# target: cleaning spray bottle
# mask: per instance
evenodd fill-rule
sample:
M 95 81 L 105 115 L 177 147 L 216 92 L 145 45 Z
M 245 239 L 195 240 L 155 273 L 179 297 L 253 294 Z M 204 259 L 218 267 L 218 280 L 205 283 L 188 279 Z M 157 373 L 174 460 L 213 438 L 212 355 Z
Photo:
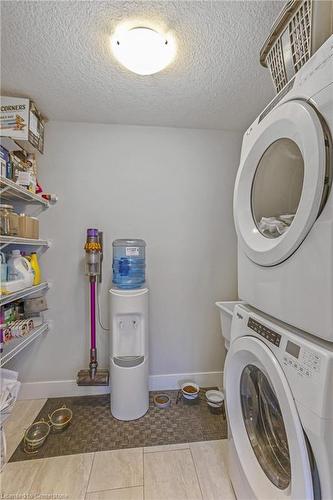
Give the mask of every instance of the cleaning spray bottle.
M 36 285 L 40 284 L 41 282 L 41 273 L 37 255 L 36 252 L 32 252 L 34 253 L 31 253 L 30 260 L 31 266 L 34 273 L 34 280 L 33 284 Z

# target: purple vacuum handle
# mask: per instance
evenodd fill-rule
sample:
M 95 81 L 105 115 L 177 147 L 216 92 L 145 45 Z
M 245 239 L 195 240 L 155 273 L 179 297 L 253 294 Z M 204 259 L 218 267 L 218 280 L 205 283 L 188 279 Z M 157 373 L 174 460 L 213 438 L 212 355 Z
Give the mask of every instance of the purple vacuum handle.
M 91 328 L 91 349 L 96 349 L 96 301 L 95 297 L 96 293 L 96 281 L 94 280 L 95 281 L 90 281 L 90 298 Z
M 93 228 L 89 228 L 88 230 L 87 228 L 87 237 L 98 237 L 98 231 L 99 233 L 98 229 Z

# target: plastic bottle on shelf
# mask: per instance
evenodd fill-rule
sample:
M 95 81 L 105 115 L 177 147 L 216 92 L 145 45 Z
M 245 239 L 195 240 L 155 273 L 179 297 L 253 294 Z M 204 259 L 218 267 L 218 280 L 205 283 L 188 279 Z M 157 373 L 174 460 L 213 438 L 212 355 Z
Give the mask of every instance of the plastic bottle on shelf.
M 1 271 L 0 276 L 0 282 L 7 281 L 7 266 L 5 254 L 2 252 L 0 252 L 0 269 Z
M 34 251 L 32 254 L 31 252 L 30 261 L 31 267 L 33 271 L 34 275 L 34 279 L 33 284 L 36 285 L 40 284 L 41 282 L 41 273 L 37 255 Z
M 7 262 L 8 270 L 8 281 L 24 280 L 26 286 L 32 286 L 34 278 L 32 268 L 30 262 L 26 258 L 21 255 L 20 250 L 13 250 L 10 257 Z

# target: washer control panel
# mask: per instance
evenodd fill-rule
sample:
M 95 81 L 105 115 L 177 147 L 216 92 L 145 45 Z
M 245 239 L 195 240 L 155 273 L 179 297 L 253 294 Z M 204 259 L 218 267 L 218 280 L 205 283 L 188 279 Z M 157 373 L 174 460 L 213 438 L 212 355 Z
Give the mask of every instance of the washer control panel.
M 297 371 L 298 375 L 307 377 L 311 377 L 320 371 L 321 358 L 317 353 L 305 348 L 299 346 L 293 342 L 288 340 L 283 357 L 283 364 Z
M 254 319 L 250 317 L 247 326 L 261 336 L 278 347 L 280 346 L 281 339 L 281 335 L 262 324 Z
M 289 369 L 295 370 L 298 376 L 305 377 L 312 377 L 320 372 L 321 364 L 321 357 L 318 351 L 307 348 L 303 345 L 298 344 L 297 338 L 295 342 L 283 337 L 278 333 L 267 326 L 259 322 L 252 317 L 249 317 L 246 326 L 252 330 L 275 346 L 280 347 L 279 358 L 282 361 L 283 365 Z

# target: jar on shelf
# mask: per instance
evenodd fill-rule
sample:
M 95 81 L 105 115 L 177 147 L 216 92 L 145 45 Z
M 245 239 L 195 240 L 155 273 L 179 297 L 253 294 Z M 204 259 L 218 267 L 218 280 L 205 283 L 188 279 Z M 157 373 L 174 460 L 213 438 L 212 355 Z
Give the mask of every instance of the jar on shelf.
M 13 206 L 10 211 L 10 216 L 9 214 L 10 222 L 10 226 L 11 236 L 18 236 L 19 232 L 19 215 L 14 211 Z
M 34 217 L 30 217 L 32 225 L 32 238 L 37 239 L 39 238 L 39 222 L 38 218 Z
M 22 212 L 19 216 L 19 236 L 24 238 L 29 237 L 28 230 L 28 217 L 23 213 Z
M 18 220 L 19 220 L 18 215 L 14 210 L 12 205 L 0 204 L 0 221 L 1 235 L 6 236 L 17 236 L 19 231 L 19 227 Z
M 9 218 L 11 205 L 7 205 L 1 204 L 0 207 L 0 219 L 1 235 L 6 236 L 10 235 L 10 220 Z

